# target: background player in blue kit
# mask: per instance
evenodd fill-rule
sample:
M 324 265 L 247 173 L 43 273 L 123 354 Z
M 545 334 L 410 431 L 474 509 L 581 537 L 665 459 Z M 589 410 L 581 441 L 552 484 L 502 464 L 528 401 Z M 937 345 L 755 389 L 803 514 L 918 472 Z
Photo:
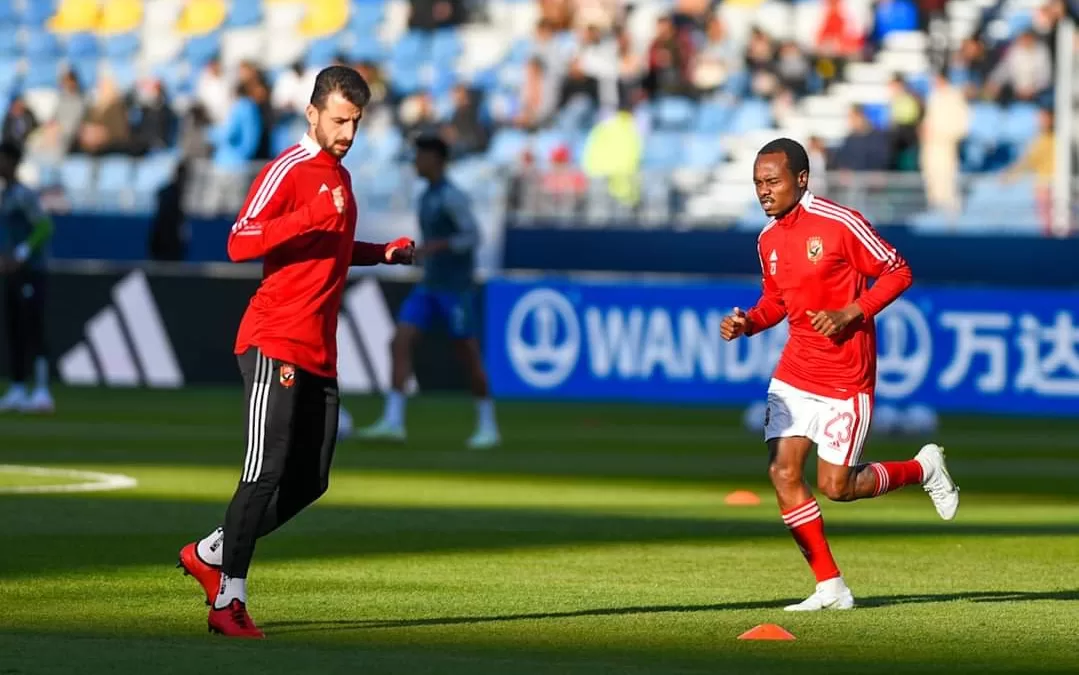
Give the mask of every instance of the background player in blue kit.
M 424 278 L 402 305 L 392 346 L 393 369 L 392 388 L 387 397 L 383 416 L 376 424 L 360 432 L 361 437 L 371 439 L 405 440 L 406 387 L 413 374 L 412 349 L 418 337 L 435 326 L 441 326 L 453 339 L 455 352 L 467 370 L 477 410 L 477 427 L 467 446 L 474 449 L 484 449 L 498 446 L 500 438 L 478 341 L 475 334 L 474 257 L 479 241 L 479 231 L 466 194 L 445 177 L 449 148 L 441 138 L 423 136 L 415 142 L 417 174 L 429 182 L 420 200 L 419 222 L 423 243 L 415 251 L 417 262 L 423 265 Z
M 0 195 L 0 285 L 4 287 L 11 386 L 0 400 L 0 412 L 48 413 L 54 411 L 54 402 L 49 390 L 49 370 L 45 334 L 46 253 L 53 231 L 52 219 L 42 210 L 35 191 L 18 181 L 17 172 L 22 159 L 22 149 L 6 141 L 0 145 L 0 181 L 3 185 Z

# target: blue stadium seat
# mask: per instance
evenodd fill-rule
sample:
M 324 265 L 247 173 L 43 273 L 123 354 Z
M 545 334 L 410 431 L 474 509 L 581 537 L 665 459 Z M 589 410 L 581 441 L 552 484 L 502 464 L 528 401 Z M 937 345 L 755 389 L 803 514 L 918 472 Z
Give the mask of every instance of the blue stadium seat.
M 59 42 L 53 34 L 43 30 L 35 29 L 29 29 L 27 34 L 24 51 L 25 55 L 31 59 L 44 58 L 59 58 L 63 53 Z
M 167 152 L 156 152 L 135 161 L 134 178 L 134 188 L 137 193 L 155 193 L 171 181 L 175 173 L 178 162 L 177 153 Z
M 18 30 L 16 26 L 8 24 L 0 24 L 0 56 L 7 57 L 14 57 L 18 56 L 21 50 L 18 41 Z
M 681 162 L 683 158 L 684 136 L 682 132 L 657 130 L 649 134 L 645 141 L 642 158 L 642 168 L 648 170 L 666 170 L 676 168 Z
M 773 122 L 770 106 L 767 101 L 756 99 L 748 99 L 739 104 L 733 114 L 728 133 L 736 135 L 771 127 Z
M 108 202 L 108 194 L 131 189 L 135 179 L 134 162 L 130 157 L 119 155 L 107 155 L 98 159 L 97 176 L 95 184 L 96 188 Z
M 99 69 L 99 61 L 96 59 L 80 59 L 68 63 L 68 66 L 74 74 L 80 85 L 84 91 L 89 91 L 96 85 Z
M 13 0 L 0 0 L 0 25 L 8 25 L 16 23 L 18 18 L 18 14 L 15 9 Z
M 105 37 L 102 42 L 104 56 L 111 59 L 131 58 L 135 57 L 139 50 L 140 46 L 140 39 L 138 33 L 131 33 Z
M 528 137 L 526 133 L 517 129 L 509 128 L 500 128 L 493 134 L 487 153 L 488 159 L 498 165 L 506 166 L 515 164 L 519 159 L 522 153 L 528 146 Z
M 61 59 L 54 57 L 41 56 L 28 61 L 27 68 L 23 81 L 23 86 L 28 89 L 53 88 L 57 87 L 61 64 Z
M 396 127 L 392 127 L 382 132 L 367 136 L 367 156 L 377 163 L 391 163 L 400 155 L 405 146 L 402 134 Z
M 885 103 L 870 103 L 862 106 L 867 118 L 874 128 L 885 130 L 890 127 L 891 109 L 889 105 Z
M 124 59 L 109 60 L 107 64 L 108 69 L 119 88 L 123 91 L 129 91 L 134 88 L 138 77 L 136 62 Z
M 88 33 L 78 33 L 68 37 L 66 48 L 66 54 L 68 59 L 73 61 L 83 59 L 96 59 L 99 52 L 99 46 L 95 36 Z
M 1037 105 L 1021 103 L 1015 103 L 1005 110 L 1002 121 L 1001 140 L 1019 148 L 1025 148 L 1037 135 L 1039 131 L 1039 113 Z
M 458 33 L 452 29 L 442 29 L 435 32 L 432 38 L 430 48 L 430 57 L 433 62 L 447 68 L 451 67 L 462 52 L 462 46 Z
M 591 128 L 595 112 L 591 100 L 587 97 L 573 97 L 557 114 L 555 124 L 557 128 L 567 134 L 574 134 Z
M 533 45 L 531 39 L 523 38 L 514 42 L 503 60 L 507 63 L 524 64 L 533 53 Z
M 231 7 L 226 20 L 225 26 L 228 28 L 239 28 L 255 26 L 259 25 L 262 20 L 261 3 L 248 0 L 230 3 Z
M 688 168 L 701 169 L 709 169 L 719 165 L 724 156 L 724 150 L 717 137 L 713 135 L 697 134 L 686 137 L 683 151 L 682 164 Z
M 394 44 L 391 56 L 391 60 L 395 62 L 419 63 L 428 60 L 430 53 L 430 41 L 425 35 L 417 31 L 409 31 Z
M 83 193 L 91 193 L 93 189 L 93 178 L 94 168 L 93 161 L 86 155 L 69 155 L 63 161 L 60 168 L 60 184 L 68 193 L 70 198 L 74 198 Z
M 981 102 L 971 105 L 968 138 L 971 142 L 991 146 L 996 144 L 999 139 L 999 131 L 1002 125 L 1001 110 L 996 104 Z
M 376 3 L 364 3 L 352 6 L 350 13 L 349 25 L 348 29 L 351 33 L 359 35 L 369 35 L 373 34 L 384 20 L 384 5 L 380 2 Z
M 710 101 L 706 101 L 699 106 L 695 129 L 700 133 L 720 133 L 725 129 L 732 115 L 732 110 L 731 106 L 725 103 Z
M 32 0 L 24 3 L 24 7 L 22 15 L 22 23 L 27 26 L 36 28 L 44 26 L 47 20 L 55 13 L 57 0 Z
M 191 63 L 193 68 L 200 70 L 212 58 L 218 55 L 220 48 L 220 34 L 216 32 L 212 32 L 205 35 L 189 37 L 185 43 L 183 53 L 184 57 Z
M 666 129 L 690 129 L 694 123 L 697 111 L 696 106 L 691 100 L 680 97 L 662 97 L 657 100 L 654 107 L 654 118 L 657 128 Z
M 348 51 L 348 55 L 352 62 L 367 62 L 378 63 L 383 61 L 386 56 L 386 49 L 383 44 L 374 39 L 361 39 L 357 38 L 353 42 Z
M 0 99 L 6 98 L 9 93 L 18 88 L 19 82 L 18 61 L 9 57 L 0 57 Z
M 311 68 L 321 68 L 329 65 L 341 50 L 339 37 L 334 36 L 315 40 L 309 43 L 305 60 L 306 65 Z

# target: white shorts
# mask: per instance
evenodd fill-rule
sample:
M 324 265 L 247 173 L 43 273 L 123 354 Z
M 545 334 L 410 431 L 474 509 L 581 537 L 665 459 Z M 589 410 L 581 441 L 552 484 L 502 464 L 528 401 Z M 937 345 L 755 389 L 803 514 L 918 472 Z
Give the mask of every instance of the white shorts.
M 772 379 L 768 389 L 765 422 L 765 441 L 786 437 L 806 437 L 816 443 L 819 458 L 833 465 L 853 466 L 859 463 L 871 423 L 873 399 L 869 393 L 858 393 L 847 399 L 835 399 L 821 396 L 804 391 L 779 380 Z

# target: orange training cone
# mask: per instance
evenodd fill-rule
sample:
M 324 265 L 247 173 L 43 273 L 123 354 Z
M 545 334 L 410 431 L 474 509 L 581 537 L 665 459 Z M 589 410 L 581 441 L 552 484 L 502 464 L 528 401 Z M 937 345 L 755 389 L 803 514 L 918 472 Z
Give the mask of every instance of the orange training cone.
M 744 640 L 770 640 L 791 641 L 796 639 L 794 635 L 787 631 L 783 628 L 775 624 L 761 624 L 740 635 L 737 639 Z
M 726 496 L 724 501 L 726 505 L 735 506 L 753 506 L 760 505 L 761 501 L 760 497 L 753 492 L 742 490 L 737 490 L 730 493 Z

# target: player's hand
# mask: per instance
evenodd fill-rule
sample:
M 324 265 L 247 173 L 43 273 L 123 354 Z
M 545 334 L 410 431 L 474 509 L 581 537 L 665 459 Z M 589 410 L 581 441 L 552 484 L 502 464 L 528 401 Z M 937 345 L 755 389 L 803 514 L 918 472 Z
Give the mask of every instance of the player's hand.
M 405 237 L 401 237 L 387 244 L 384 253 L 384 258 L 387 264 L 400 264 L 411 265 L 415 260 L 415 243 L 412 239 Z
M 817 332 L 826 337 L 832 337 L 842 332 L 857 316 L 854 312 L 846 310 L 824 310 L 815 312 L 807 310 L 806 314 L 811 320 L 811 325 Z
M 721 324 L 721 335 L 724 340 L 730 341 L 744 335 L 748 329 L 748 319 L 744 311 L 737 307 L 735 307 L 732 313 L 724 318 Z
M 344 213 L 346 203 L 343 186 L 339 186 L 334 188 L 331 193 L 334 205 L 338 214 Z

